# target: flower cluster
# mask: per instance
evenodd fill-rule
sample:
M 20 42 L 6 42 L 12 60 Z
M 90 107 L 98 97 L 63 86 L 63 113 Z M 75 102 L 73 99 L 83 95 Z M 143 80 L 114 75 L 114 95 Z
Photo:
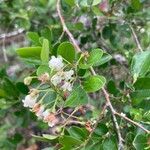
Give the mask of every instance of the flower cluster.
M 51 72 L 50 74 L 46 72 L 40 76 L 38 77 L 34 76 L 32 77 L 30 76 L 25 78 L 24 80 L 24 84 L 29 85 L 31 84 L 33 78 L 37 78 L 41 83 L 40 85 L 44 85 L 47 84 L 51 85 L 51 84 L 56 87 L 61 91 L 65 91 L 63 92 L 66 93 L 66 91 L 72 91 L 73 82 L 74 78 L 74 72 L 72 69 L 66 71 L 65 69 L 67 65 L 63 62 L 63 58 L 60 56 L 57 57 L 53 56 L 52 56 L 49 62 L 49 66 L 51 70 Z M 36 89 L 31 89 L 28 95 L 22 100 L 24 107 L 26 107 L 30 108 L 31 111 L 34 112 L 38 119 L 42 119 L 45 122 L 51 127 L 55 126 L 58 122 L 58 118 L 54 112 L 49 108 L 47 108 L 46 104 L 43 104 L 44 95 L 42 98 L 38 98 L 41 96 L 39 96 L 41 91 L 40 91 L 39 87 Z
M 72 69 L 68 71 L 63 71 L 64 67 L 64 65 L 63 60 L 61 56 L 55 57 L 56 56 L 52 56 L 50 61 L 49 62 L 49 66 L 55 73 L 51 78 L 51 82 L 54 86 L 58 86 L 61 90 L 66 91 L 72 91 L 72 85 L 71 81 L 73 80 L 74 71 Z
M 55 126 L 58 122 L 58 118 L 56 117 L 54 113 L 50 112 L 50 110 L 44 108 L 46 107 L 39 102 L 38 103 L 38 99 L 39 95 L 37 90 L 36 89 L 32 89 L 34 90 L 31 90 L 30 94 L 26 96 L 24 100 L 22 100 L 22 101 L 24 105 L 24 107 L 28 107 L 32 110 L 31 111 L 35 113 L 38 118 L 38 119 L 42 119 L 44 122 L 49 123 L 47 124 L 51 127 Z

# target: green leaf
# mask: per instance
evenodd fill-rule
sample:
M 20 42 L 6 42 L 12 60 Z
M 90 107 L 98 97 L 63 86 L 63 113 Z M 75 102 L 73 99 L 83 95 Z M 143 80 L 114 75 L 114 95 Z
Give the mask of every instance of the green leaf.
M 106 125 L 101 123 L 99 123 L 97 127 L 94 131 L 94 133 L 100 136 L 101 136 L 105 135 L 108 131 L 108 129 Z
M 74 137 L 66 135 L 65 135 L 59 138 L 59 140 L 60 144 L 64 146 L 65 147 L 72 147 L 78 145 L 82 143 L 82 141 L 77 139 Z
M 36 74 L 37 72 L 37 76 L 39 76 L 45 73 L 50 73 L 50 69 L 48 65 L 40 65 L 38 68 Z
M 132 99 L 142 99 L 150 97 L 150 78 L 146 77 L 148 78 L 138 78 L 136 82 L 134 84 L 135 91 L 131 92 L 131 94 L 130 94 Z
M 88 145 L 84 148 L 80 150 L 103 150 L 102 147 L 101 142 L 96 142 L 96 143 Z
M 43 37 L 49 41 L 50 44 L 52 40 L 52 32 L 50 28 L 47 27 L 45 28 L 41 31 L 42 38 Z
M 142 119 L 143 113 L 142 115 L 142 110 L 140 109 L 131 108 L 130 110 L 130 114 L 133 118 L 134 116 L 134 120 L 139 121 L 143 120 Z
M 62 43 L 58 46 L 57 55 L 61 55 L 62 57 L 71 63 L 75 60 L 75 50 L 73 45 L 69 42 L 64 42 Z
M 108 92 L 114 95 L 116 95 L 120 93 L 118 89 L 117 89 L 114 81 L 112 80 L 110 80 L 107 85 L 107 88 Z
M 93 65 L 95 66 L 99 66 L 104 64 L 112 59 L 112 56 L 110 54 L 104 53 L 101 59 L 100 58 L 98 62 Z
M 24 94 L 28 94 L 29 90 L 27 86 L 23 83 L 22 82 L 18 82 L 17 84 L 16 82 L 16 87 L 18 90 L 19 91 Z
M 81 69 L 87 69 L 94 65 L 96 65 L 100 60 L 103 54 L 103 51 L 100 49 L 95 49 L 91 51 L 88 58 L 86 59 L 88 60 L 84 60 L 84 58 L 82 59 L 81 60 L 79 66 Z M 84 64 L 83 60 L 84 61 L 86 62 Z
M 44 138 L 49 140 L 53 140 L 58 138 L 59 137 L 55 135 L 43 134 L 43 136 Z
M 43 41 L 41 53 L 41 60 L 43 64 L 44 64 L 48 63 L 49 59 L 49 41 L 46 39 L 43 40 Z
M 15 85 L 10 79 L 5 77 L 3 81 L 3 89 L 4 89 L 6 94 L 10 96 L 12 96 L 16 98 L 19 96 L 19 93 Z
M 66 3 L 71 6 L 74 6 L 75 4 L 75 0 L 64 0 L 65 2 Z
M 84 128 L 75 127 L 77 126 L 73 126 L 69 128 L 68 131 L 71 136 L 83 141 L 83 140 L 87 138 L 88 135 L 87 130 L 82 129 Z
M 9 138 L 9 142 L 14 143 L 12 144 L 16 144 L 22 141 L 23 138 L 21 134 L 17 133 L 15 133 L 15 135 L 13 137 Z
M 138 134 L 135 138 L 133 142 L 133 144 L 136 149 L 137 150 L 143 150 L 147 147 L 148 147 L 147 141 L 148 143 L 147 135 L 145 134 Z
M 92 64 L 95 65 L 98 61 L 99 63 L 99 61 L 101 58 L 103 54 L 103 51 L 100 49 L 95 49 L 90 52 L 90 56 L 88 57 L 87 62 L 88 64 Z
M 39 37 L 38 33 L 34 32 L 27 32 L 27 37 L 31 40 L 33 44 L 38 46 L 39 44 L 40 46 Z
M 7 97 L 7 93 L 4 91 L 6 90 L 0 89 L 0 97 Z
M 103 146 L 103 150 L 110 150 L 111 147 L 111 150 L 117 150 L 117 147 L 115 142 L 111 139 L 105 139 L 102 145 Z
M 97 5 L 102 1 L 100 0 L 76 0 L 76 4 L 77 4 L 83 7 L 88 7 Z
M 148 121 L 150 121 L 150 109 L 149 111 L 145 112 L 143 116 L 143 118 L 147 120 Z
M 105 84 L 106 83 L 106 79 L 102 76 L 96 75 L 95 76 L 91 76 L 86 79 L 83 83 L 82 86 L 83 84 L 84 89 L 88 92 L 95 92 L 102 88 Z
M 149 70 L 150 68 L 150 51 L 145 51 L 143 52 L 142 52 L 135 54 L 132 60 L 131 67 L 131 72 L 133 76 L 135 82 L 137 78 L 140 77 L 144 77 Z
M 67 99 L 65 103 L 65 107 L 76 107 L 82 105 L 84 105 L 88 103 L 88 97 L 85 91 L 79 86 L 77 87 L 75 87 L 70 95 Z
M 49 140 L 41 136 L 33 135 L 31 136 L 37 140 L 37 141 L 48 142 L 49 142 Z
M 137 80 L 134 84 L 135 89 L 139 89 L 137 90 L 144 89 L 150 89 L 150 78 L 146 77 L 147 78 L 138 78 Z
M 137 11 L 141 9 L 142 6 L 140 0 L 131 0 L 131 4 L 133 9 Z
M 49 105 L 52 105 L 54 103 L 57 97 L 57 93 L 54 91 L 50 91 L 45 97 L 42 102 L 43 104 L 51 106 Z M 44 96 L 45 93 L 44 92 L 42 96 Z M 51 88 L 51 90 L 52 90 L 52 89 Z
M 26 47 L 22 48 L 17 49 L 17 51 L 16 51 L 19 56 L 25 58 L 31 58 L 40 59 L 41 49 L 43 48 L 39 47 Z
M 150 97 L 150 89 L 140 89 L 142 90 L 137 90 L 131 93 L 131 98 L 137 99 L 141 99 L 148 98 Z

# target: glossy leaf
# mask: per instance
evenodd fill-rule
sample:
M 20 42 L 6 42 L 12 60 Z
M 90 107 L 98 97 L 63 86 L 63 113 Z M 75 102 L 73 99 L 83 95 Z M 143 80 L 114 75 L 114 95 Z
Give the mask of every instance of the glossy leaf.
M 10 79 L 5 77 L 3 81 L 3 89 L 4 89 L 6 94 L 12 96 L 16 98 L 19 96 L 19 92 L 16 87 L 16 86 Z
M 81 69 L 87 69 L 94 65 L 96 65 L 100 60 L 103 54 L 103 51 L 100 49 L 96 49 L 92 50 L 89 54 L 89 58 L 88 56 L 87 60 L 85 60 L 83 59 L 85 58 L 81 59 L 79 66 Z
M 68 5 L 73 6 L 75 5 L 75 0 L 64 0 Z
M 102 76 L 95 75 L 95 76 L 88 77 L 83 83 L 84 84 L 82 84 L 84 89 L 88 92 L 95 92 L 102 88 L 105 84 L 106 83 L 106 79 Z
M 4 91 L 6 90 L 0 89 L 0 97 L 7 97 L 7 93 Z
M 16 84 L 16 88 L 19 89 L 17 90 L 24 94 L 28 94 L 29 90 L 27 86 L 22 82 L 17 82 Z
M 134 84 L 135 91 L 131 92 L 131 94 L 130 94 L 132 99 L 142 99 L 150 97 L 150 78 L 146 77 L 148 78 L 138 78 L 136 82 Z
M 44 138 L 49 140 L 53 140 L 59 137 L 55 135 L 45 134 L 43 134 L 43 136 Z
M 143 150 L 147 147 L 148 147 L 147 141 L 148 143 L 147 136 L 146 134 L 140 134 L 136 136 L 133 142 L 133 144 L 136 149 L 137 150 Z
M 98 62 L 94 64 L 94 66 L 98 66 L 102 65 L 106 63 L 112 59 L 112 56 L 110 54 L 104 53 L 101 59 L 100 58 Z
M 81 128 L 74 126 L 73 126 L 69 128 L 68 131 L 70 135 L 80 140 L 83 140 L 87 138 L 88 134 L 89 133 L 85 130 Z
M 150 89 L 140 89 L 142 90 L 137 90 L 131 93 L 131 98 L 138 99 L 142 99 L 150 97 Z
M 85 91 L 79 86 L 77 87 L 75 87 L 68 98 L 67 99 L 65 103 L 65 107 L 75 107 L 87 104 L 88 102 L 88 97 Z
M 145 51 L 143 52 L 142 52 L 135 54 L 132 60 L 131 68 L 131 72 L 133 76 L 135 82 L 137 78 L 140 77 L 144 77 L 149 70 L 150 66 L 150 51 Z
M 103 54 L 103 51 L 100 49 L 95 49 L 90 52 L 90 56 L 88 57 L 87 62 L 89 64 L 93 64 L 93 65 L 97 63 L 101 58 Z
M 141 90 L 144 89 L 150 89 L 150 78 L 146 77 L 147 78 L 138 78 L 136 82 L 134 84 L 135 89 Z
M 50 69 L 48 65 L 40 65 L 37 70 L 37 72 L 36 72 L 38 76 L 39 76 L 45 73 L 50 73 Z
M 77 139 L 74 137 L 66 135 L 65 135 L 59 138 L 59 140 L 60 144 L 66 147 L 72 147 L 78 145 L 82 143 L 82 141 Z
M 101 123 L 99 123 L 97 127 L 94 131 L 94 133 L 100 136 L 101 136 L 105 135 L 108 131 L 108 129 L 106 125 Z
M 31 58 L 40 59 L 41 49 L 43 48 L 39 47 L 26 47 L 22 48 L 17 49 L 17 51 L 16 51 L 19 56 L 25 58 Z
M 105 139 L 105 140 L 102 145 L 103 146 L 103 150 L 110 150 L 111 147 L 111 150 L 117 150 L 117 147 L 115 142 L 111 139 Z
M 37 140 L 37 141 L 48 142 L 49 142 L 49 140 L 41 136 L 33 135 L 31 136 Z
M 76 3 L 81 6 L 84 7 L 88 7 L 97 5 L 103 0 L 76 0 Z
M 133 9 L 137 11 L 141 9 L 142 5 L 140 1 L 141 0 L 131 0 L 131 4 Z
M 48 64 L 49 58 L 49 41 L 46 39 L 43 40 L 43 41 L 41 53 L 41 60 L 43 64 L 47 64 L 46 63 Z
M 39 38 L 39 37 L 38 33 L 34 32 L 27 32 L 27 37 L 31 40 L 33 44 L 37 46 L 40 45 Z
M 69 42 L 64 42 L 62 43 L 58 46 L 57 55 L 61 55 L 62 57 L 71 63 L 75 60 L 75 50 L 73 45 Z

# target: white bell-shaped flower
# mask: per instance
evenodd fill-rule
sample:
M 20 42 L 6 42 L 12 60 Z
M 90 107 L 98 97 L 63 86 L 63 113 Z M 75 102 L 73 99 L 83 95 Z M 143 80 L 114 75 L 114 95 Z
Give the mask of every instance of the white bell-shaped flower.
M 56 125 L 58 121 L 58 119 L 55 115 L 54 113 L 50 113 L 49 110 L 47 110 L 43 112 L 44 120 L 43 118 L 44 122 L 48 123 L 49 126 L 52 127 Z
M 65 82 L 61 88 L 64 90 L 62 91 L 68 91 L 66 90 L 71 91 L 72 91 L 72 84 L 69 82 Z
M 39 109 L 36 113 L 36 116 L 40 119 L 44 118 L 43 117 L 43 113 L 45 108 L 42 104 Z
M 24 103 L 24 107 L 28 107 L 33 108 L 33 107 L 36 103 L 38 96 L 39 95 L 34 96 L 34 97 L 30 95 L 28 95 L 25 97 L 26 98 L 21 101 Z
M 55 126 L 55 122 L 48 122 L 48 126 L 50 127 L 54 127 Z
M 43 112 L 43 117 L 46 118 L 49 114 L 50 113 L 48 109 Z
M 75 71 L 72 70 L 64 72 L 64 79 L 67 81 L 71 79 L 72 79 L 72 77 L 74 73 L 74 72 Z
M 56 75 L 52 76 L 51 81 L 54 86 L 56 86 L 61 83 L 62 79 L 61 75 L 55 74 Z
M 54 70 L 58 71 L 63 68 L 64 64 L 63 65 L 63 60 L 61 56 L 55 57 L 56 56 L 52 56 L 49 62 L 49 67 Z

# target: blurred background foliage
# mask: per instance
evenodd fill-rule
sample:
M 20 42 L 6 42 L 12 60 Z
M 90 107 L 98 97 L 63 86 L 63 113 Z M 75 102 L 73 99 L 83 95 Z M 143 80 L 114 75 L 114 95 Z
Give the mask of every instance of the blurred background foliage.
M 121 110 L 134 120 L 142 123 L 146 126 L 149 126 L 150 116 L 149 108 L 150 106 L 149 100 L 150 94 L 150 72 L 140 78 L 136 83 L 132 85 L 132 77 L 130 73 L 131 61 L 135 53 L 140 51 L 136 44 L 134 34 L 136 34 L 144 51 L 149 50 L 150 46 L 150 1 L 146 0 L 97 0 L 94 4 L 87 0 L 63 0 L 62 2 L 63 14 L 68 27 L 73 34 L 82 49 L 90 51 L 91 49 L 99 47 L 111 55 L 112 56 L 107 55 L 103 60 L 107 60 L 97 68 L 97 72 L 101 72 L 107 79 L 107 87 L 108 91 L 111 95 L 112 101 L 116 108 L 121 111 Z M 18 58 L 15 51 L 19 46 L 38 45 L 42 44 L 37 39 L 47 38 L 50 42 L 54 51 L 61 41 L 67 41 L 68 37 L 63 32 L 56 11 L 56 0 L 0 0 L 0 58 L 0 134 L 0 149 L 3 150 L 17 149 L 21 150 L 26 148 L 37 149 L 43 149 L 49 146 L 49 142 L 45 143 L 36 141 L 31 135 L 40 135 L 44 133 L 50 133 L 49 129 L 44 123 L 37 121 L 33 114 L 22 106 L 21 100 L 28 92 L 28 87 L 22 82 L 24 77 L 33 73 L 33 68 L 37 68 L 39 61 L 33 59 L 31 60 Z M 127 131 L 124 121 L 120 120 L 120 124 L 125 133 L 126 145 L 127 149 L 133 149 L 142 150 L 146 146 L 147 148 L 147 138 L 143 134 L 136 138 L 141 131 L 137 131 L 133 126 L 127 124 L 128 128 Z M 115 150 L 114 132 L 111 136 L 112 141 L 105 140 L 106 144 L 103 149 L 107 150 L 112 144 Z M 102 122 L 107 122 L 110 131 L 113 126 L 107 119 Z M 96 101 L 92 102 L 98 109 L 101 104 Z M 145 145 L 143 145 L 139 148 L 139 139 L 144 141 Z M 99 99 L 103 96 L 99 94 L 100 95 L 93 99 Z M 61 40 L 60 36 L 61 34 L 63 37 Z M 93 112 L 89 112 L 88 116 Z

